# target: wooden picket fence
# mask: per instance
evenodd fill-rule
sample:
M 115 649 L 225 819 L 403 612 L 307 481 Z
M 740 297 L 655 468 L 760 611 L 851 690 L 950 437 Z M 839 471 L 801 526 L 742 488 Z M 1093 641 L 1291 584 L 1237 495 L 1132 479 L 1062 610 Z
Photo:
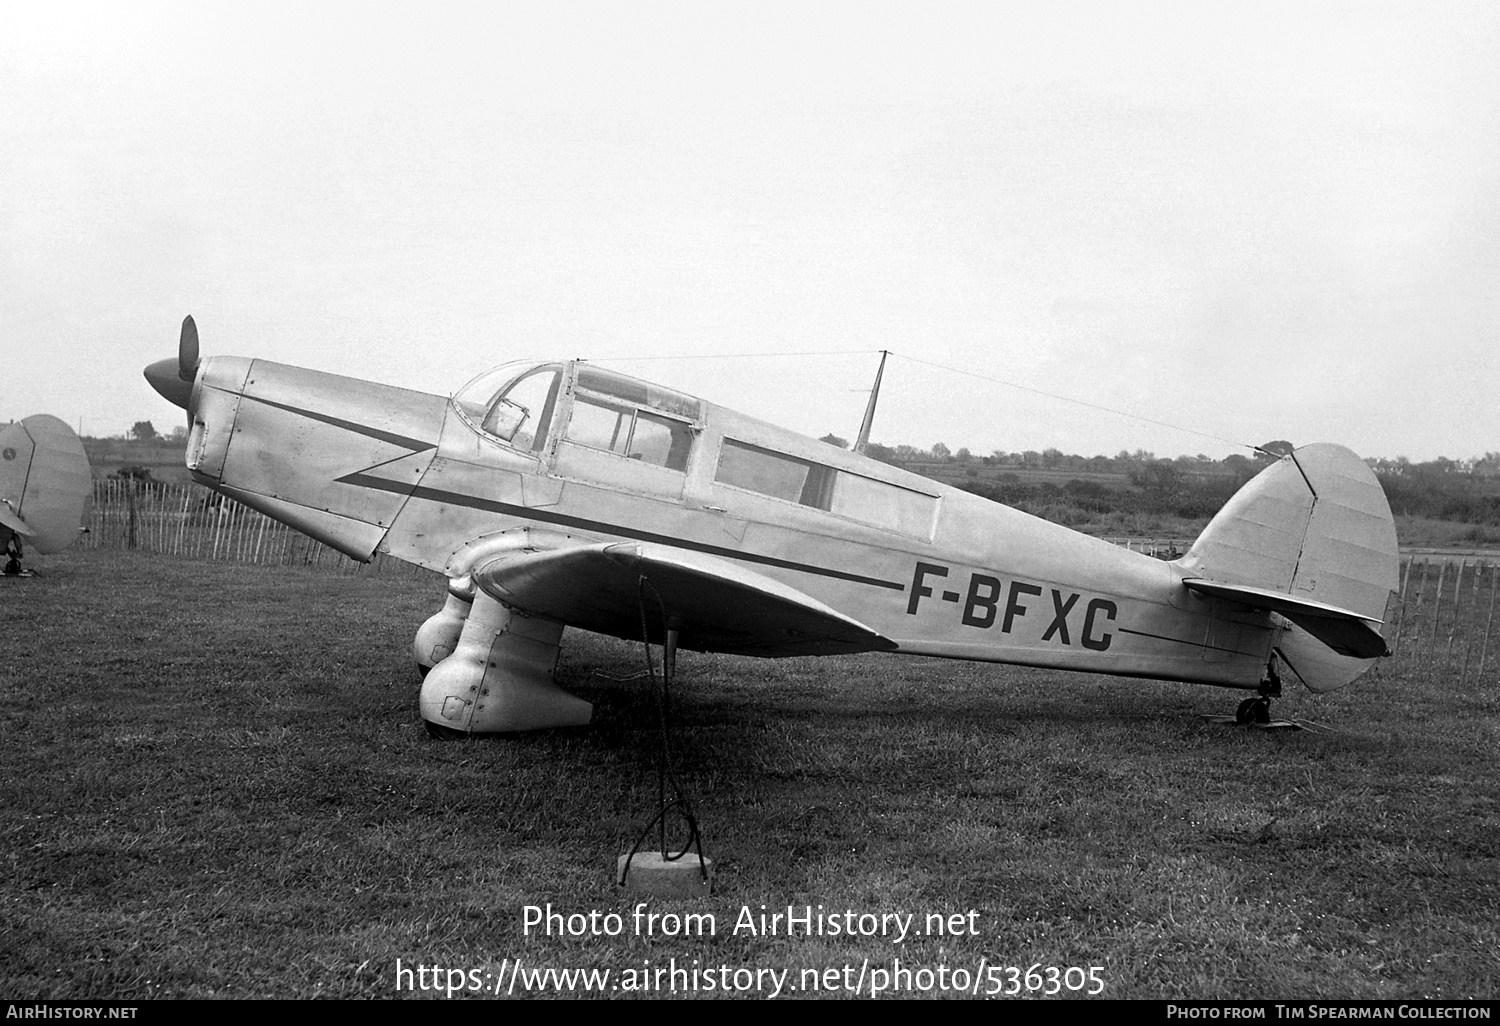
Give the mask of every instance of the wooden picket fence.
M 1192 539 L 1152 538 L 1137 537 L 1106 537 L 1105 540 L 1130 550 L 1164 560 L 1170 560 L 1178 558 L 1187 552 L 1192 543 Z
M 91 548 L 134 549 L 176 556 L 268 565 L 317 567 L 336 574 L 422 575 L 428 571 L 382 555 L 364 565 L 239 503 L 196 485 L 146 484 L 112 478 L 97 480 L 84 545 Z M 1417 554 L 1401 558 L 1399 587 L 1387 610 L 1385 634 L 1394 662 L 1413 669 L 1419 667 L 1464 680 L 1494 681 L 1500 672 L 1500 636 L 1493 636 L 1500 585 L 1500 556 Z M 1191 544 L 1181 539 L 1118 539 L 1116 543 L 1163 558 L 1176 558 Z
M 1500 557 L 1487 555 L 1443 554 L 1416 555 L 1402 557 L 1400 584 L 1387 609 L 1385 636 L 1394 662 L 1410 666 L 1419 665 L 1444 677 L 1456 675 L 1459 682 L 1495 683 L 1500 676 L 1500 638 L 1493 635 L 1500 583 Z
M 410 564 L 381 555 L 365 565 L 240 503 L 196 485 L 142 484 L 128 480 L 108 478 L 94 481 L 94 495 L 82 544 L 91 548 L 134 549 L 174 556 L 282 566 L 313 566 L 338 574 L 420 575 L 429 572 Z

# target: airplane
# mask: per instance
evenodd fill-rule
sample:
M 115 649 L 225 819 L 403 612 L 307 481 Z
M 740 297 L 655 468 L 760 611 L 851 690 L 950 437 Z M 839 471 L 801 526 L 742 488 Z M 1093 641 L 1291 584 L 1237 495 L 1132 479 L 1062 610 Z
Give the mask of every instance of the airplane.
M 34 415 L 0 428 L 0 544 L 6 555 L 3 577 L 30 576 L 21 566 L 25 546 L 43 555 L 60 551 L 72 544 L 82 530 L 82 520 L 92 489 L 92 471 L 80 439 L 66 423 L 51 415 Z
M 666 666 L 683 649 L 767 657 L 889 652 L 1207 684 L 1254 693 L 1239 704 L 1238 721 L 1264 723 L 1285 674 L 1320 692 L 1348 685 L 1388 651 L 1379 627 L 1399 575 L 1394 522 L 1379 482 L 1355 453 L 1334 444 L 1308 445 L 1280 458 L 1235 494 L 1181 559 L 1161 561 L 685 394 L 578 360 L 508 363 L 479 375 L 449 398 L 258 359 L 200 355 L 196 323 L 183 321 L 178 356 L 150 364 L 144 375 L 160 394 L 189 413 L 186 464 L 195 480 L 363 562 L 383 553 L 447 575 L 445 605 L 417 629 L 412 652 L 422 674 L 419 713 L 436 735 L 494 734 L 586 724 L 592 705 L 557 686 L 554 677 L 564 626 L 663 645 Z

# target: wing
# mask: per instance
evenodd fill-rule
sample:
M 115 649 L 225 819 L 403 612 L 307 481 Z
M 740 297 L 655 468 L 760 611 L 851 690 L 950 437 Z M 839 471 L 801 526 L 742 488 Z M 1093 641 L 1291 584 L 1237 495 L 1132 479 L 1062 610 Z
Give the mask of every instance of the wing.
M 472 570 L 477 585 L 509 606 L 578 628 L 629 639 L 641 638 L 643 605 L 652 640 L 660 640 L 663 618 L 679 631 L 679 646 L 689 649 L 759 656 L 822 655 L 896 649 L 896 644 L 870 628 L 792 587 L 723 559 L 652 543 L 623 542 L 503 555 Z
M 1364 659 L 1376 658 L 1386 654 L 1386 642 L 1376 626 L 1380 622 L 1353 611 L 1267 589 L 1226 584 L 1202 579 L 1187 579 L 1182 582 L 1189 589 L 1213 596 L 1231 600 L 1256 609 L 1266 609 L 1279 613 L 1340 655 Z

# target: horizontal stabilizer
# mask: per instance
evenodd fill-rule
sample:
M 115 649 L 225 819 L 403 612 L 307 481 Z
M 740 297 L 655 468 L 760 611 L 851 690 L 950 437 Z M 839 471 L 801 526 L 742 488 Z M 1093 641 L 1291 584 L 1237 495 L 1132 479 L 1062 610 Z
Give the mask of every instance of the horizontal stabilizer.
M 1270 610 L 1282 615 L 1339 654 L 1363 659 L 1376 658 L 1386 654 L 1386 643 L 1377 626 L 1380 622 L 1353 611 L 1263 588 L 1227 584 L 1201 579 L 1186 579 L 1182 583 L 1193 591 L 1243 604 L 1251 608 Z
M 0 499 L 0 525 L 20 535 L 28 537 L 32 536 L 34 532 L 19 515 L 12 510 L 8 502 Z
M 819 655 L 893 650 L 896 644 L 868 627 L 796 589 L 722 559 L 658 544 L 622 542 L 507 554 L 472 569 L 479 586 L 505 604 L 531 614 L 587 630 L 629 639 L 642 636 L 642 606 L 654 640 L 659 640 L 663 618 L 679 632 L 679 644 L 686 649 L 761 656 Z

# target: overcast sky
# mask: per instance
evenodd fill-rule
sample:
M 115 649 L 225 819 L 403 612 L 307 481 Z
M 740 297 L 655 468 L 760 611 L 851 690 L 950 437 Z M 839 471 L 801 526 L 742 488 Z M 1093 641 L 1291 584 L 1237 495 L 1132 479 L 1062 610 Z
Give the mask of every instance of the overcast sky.
M 954 448 L 1225 455 L 1273 438 L 1344 443 L 1364 455 L 1464 458 L 1500 447 L 1500 4 L 1228 4 L 374 4 L 0 4 L 0 421 L 49 412 L 92 434 L 121 433 L 143 418 L 168 431 L 182 417 L 140 377 L 145 363 L 174 354 L 182 315 L 196 316 L 205 352 L 256 356 L 448 395 L 486 367 L 521 356 L 585 356 L 814 435 L 854 436 L 880 349 L 1145 417 L 1137 420 L 901 359 L 889 364 L 874 439 Z M 707 355 L 830 351 L 858 355 L 709 359 Z

